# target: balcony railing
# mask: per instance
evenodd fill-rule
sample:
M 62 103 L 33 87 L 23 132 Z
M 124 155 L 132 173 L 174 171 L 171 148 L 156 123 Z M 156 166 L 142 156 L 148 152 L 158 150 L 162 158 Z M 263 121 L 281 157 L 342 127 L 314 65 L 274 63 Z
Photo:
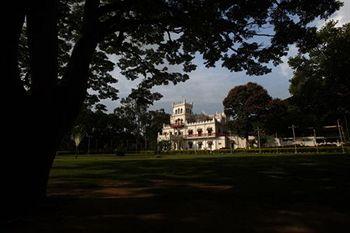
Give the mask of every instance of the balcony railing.
M 159 135 L 159 138 L 168 139 L 172 139 L 187 138 L 185 139 L 192 138 L 210 138 L 222 136 L 227 136 L 227 134 L 225 133 L 204 133 L 200 134 L 189 134 L 185 135 L 181 134 L 173 135 L 175 134 L 170 135 L 170 134 L 165 135 L 163 134 Z
M 170 124 L 170 127 L 175 128 L 183 128 L 184 126 L 184 124 L 182 123 L 179 123 L 175 124 Z
M 224 133 L 202 133 L 200 134 L 189 134 L 185 136 L 188 138 L 192 138 L 207 137 L 215 137 L 222 136 L 226 136 L 226 134 Z

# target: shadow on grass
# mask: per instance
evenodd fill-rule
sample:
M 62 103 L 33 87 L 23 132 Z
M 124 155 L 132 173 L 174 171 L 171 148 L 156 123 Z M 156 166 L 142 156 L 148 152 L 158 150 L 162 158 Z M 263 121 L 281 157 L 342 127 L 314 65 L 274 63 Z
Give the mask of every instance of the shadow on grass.
M 49 199 L 33 215 L 24 217 L 7 226 L 8 232 L 141 232 L 316 232 L 345 232 L 350 226 L 349 196 L 350 192 L 350 158 L 346 156 L 299 156 L 241 157 L 183 159 L 158 159 L 124 160 L 112 157 L 99 160 L 95 157 L 72 161 L 64 158 L 57 160 L 53 169 L 49 186 Z

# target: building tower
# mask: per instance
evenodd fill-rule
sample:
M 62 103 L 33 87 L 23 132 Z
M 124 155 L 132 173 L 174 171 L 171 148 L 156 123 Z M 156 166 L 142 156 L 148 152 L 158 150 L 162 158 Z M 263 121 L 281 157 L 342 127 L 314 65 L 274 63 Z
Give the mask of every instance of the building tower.
M 177 103 L 173 103 L 172 106 L 172 114 L 170 118 L 170 124 L 172 125 L 176 125 L 180 126 L 186 124 L 191 117 L 192 115 L 192 104 L 188 103 L 186 103 L 186 99 L 184 102 Z

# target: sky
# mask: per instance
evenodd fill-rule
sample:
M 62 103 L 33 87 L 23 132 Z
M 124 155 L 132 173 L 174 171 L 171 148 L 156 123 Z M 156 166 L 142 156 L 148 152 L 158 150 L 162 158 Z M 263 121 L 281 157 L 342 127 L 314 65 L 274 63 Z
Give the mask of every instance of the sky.
M 185 100 L 193 103 L 193 111 L 196 113 L 205 113 L 210 114 L 223 111 L 222 101 L 230 90 L 236 86 L 245 84 L 248 82 L 254 82 L 263 86 L 273 98 L 279 98 L 283 99 L 290 96 L 288 89 L 293 72 L 288 65 L 288 57 L 296 54 L 297 50 L 294 46 L 291 46 L 288 56 L 282 58 L 283 63 L 278 66 L 273 68 L 271 73 L 261 76 L 249 76 L 242 72 L 231 72 L 220 66 L 213 68 L 206 69 L 200 56 L 196 56 L 194 61 L 197 65 L 197 69 L 189 74 L 190 79 L 185 82 L 175 85 L 171 84 L 167 85 L 154 87 L 153 90 L 162 94 L 163 98 L 155 102 L 151 109 L 159 109 L 163 108 L 166 112 L 171 112 L 171 103 Z M 120 77 L 116 86 L 119 91 L 119 98 L 126 97 L 130 92 L 131 88 L 135 88 L 139 81 L 130 81 L 122 78 L 117 69 L 112 72 L 112 75 L 116 75 Z M 344 6 L 330 18 L 337 21 L 339 26 L 344 24 L 350 22 L 350 0 L 344 0 Z M 108 111 L 111 111 L 120 104 L 118 101 L 105 101 Z M 326 23 L 323 20 L 315 23 L 320 27 Z

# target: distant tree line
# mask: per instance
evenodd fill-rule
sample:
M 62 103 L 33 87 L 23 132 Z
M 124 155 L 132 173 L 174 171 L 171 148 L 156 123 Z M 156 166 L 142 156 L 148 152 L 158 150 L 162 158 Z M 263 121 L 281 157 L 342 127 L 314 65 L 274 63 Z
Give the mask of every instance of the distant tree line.
M 157 110 L 149 110 L 149 105 L 141 103 L 134 99 L 129 97 L 122 100 L 121 105 L 115 109 L 113 113 L 108 113 L 103 105 L 96 105 L 95 109 L 85 104 L 72 130 L 65 136 L 59 149 L 61 152 L 65 151 L 70 153 L 75 151 L 75 137 L 77 129 L 81 139 L 77 153 L 106 153 L 135 152 L 143 150 L 157 150 L 157 136 L 165 123 L 169 123 L 169 115 L 163 109 Z

